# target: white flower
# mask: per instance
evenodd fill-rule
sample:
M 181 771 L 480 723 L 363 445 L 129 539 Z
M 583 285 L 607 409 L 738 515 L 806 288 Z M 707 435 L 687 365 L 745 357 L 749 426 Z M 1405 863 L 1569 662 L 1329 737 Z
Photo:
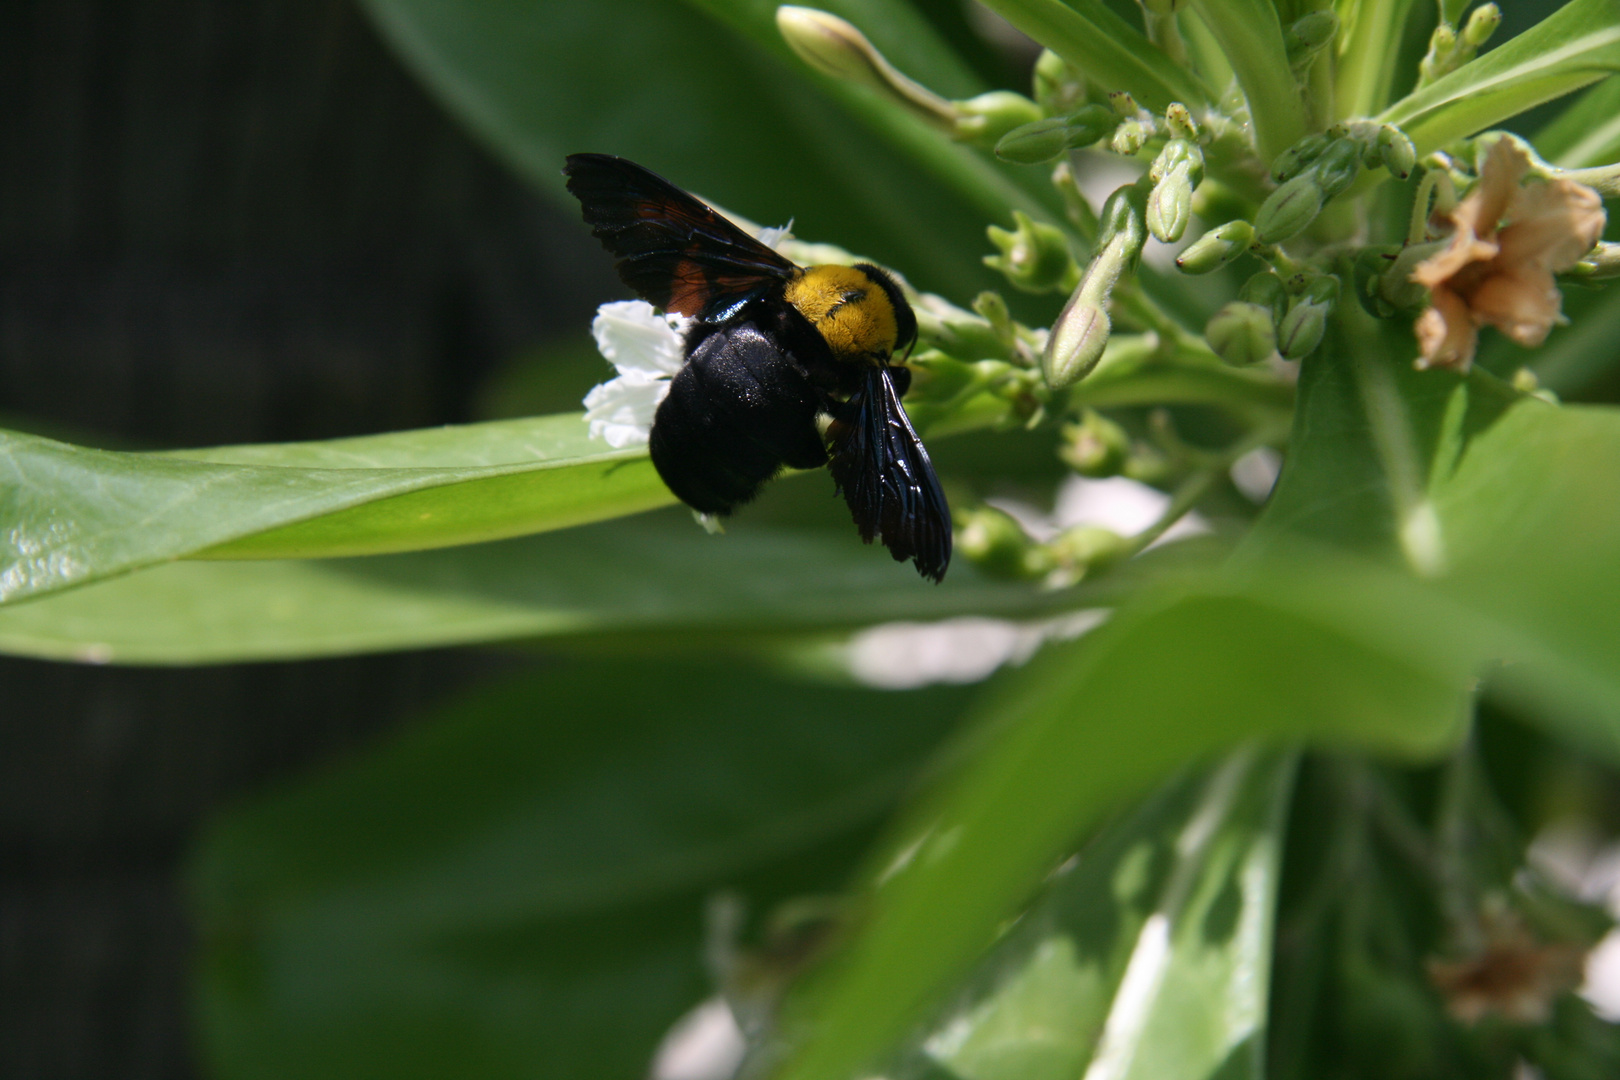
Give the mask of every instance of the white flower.
M 659 314 L 644 300 L 610 302 L 599 307 L 592 328 L 599 352 L 615 366 L 619 376 L 593 388 L 583 400 L 592 438 L 602 439 L 617 450 L 647 442 L 657 407 L 669 391 L 669 380 L 684 364 L 683 334 L 690 320 L 675 314 Z

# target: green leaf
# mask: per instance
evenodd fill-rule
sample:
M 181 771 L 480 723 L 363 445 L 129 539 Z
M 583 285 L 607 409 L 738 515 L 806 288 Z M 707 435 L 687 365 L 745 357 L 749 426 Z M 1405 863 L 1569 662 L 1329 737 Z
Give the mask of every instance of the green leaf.
M 636 665 L 592 663 L 525 676 L 452 707 L 364 758 L 229 813 L 210 830 L 191 868 L 201 942 L 200 1027 L 210 1074 L 221 1078 L 420 1077 L 643 1077 L 660 1034 L 709 991 L 701 966 L 703 907 L 712 890 L 728 887 L 759 906 L 836 883 L 862 833 L 893 801 L 966 700 L 960 688 L 888 693 L 787 682 L 732 665 L 693 661 Z
M 1535 135 L 1533 142 L 1541 157 L 1561 167 L 1572 169 L 1600 166 L 1620 160 L 1620 79 L 1610 77 L 1605 79 L 1586 92 Z
M 563 635 L 641 632 L 753 636 L 843 629 L 889 619 L 935 619 L 970 613 L 1028 618 L 1101 601 L 1115 587 L 1104 584 L 1058 593 L 1042 592 L 1030 585 L 987 580 L 964 560 L 953 566 L 944 584 L 935 587 L 858 539 L 852 529 L 787 529 L 740 521 L 723 536 L 708 536 L 681 510 L 643 520 L 611 522 L 570 531 L 452 550 L 319 562 L 194 562 L 169 565 L 0 611 L 0 651 L 18 655 L 131 664 L 192 664 L 323 656 Z M 848 522 L 841 505 L 827 498 L 827 509 L 842 526 Z
M 1411 371 L 1410 344 L 1398 328 L 1363 327 L 1352 317 L 1304 365 L 1299 416 L 1283 478 L 1254 540 L 1227 568 L 1145 588 L 1119 606 L 1111 622 L 1077 643 L 1054 646 L 1007 683 L 976 724 L 980 755 L 911 816 L 874 867 L 864 930 L 804 990 L 792 1013 L 796 1049 L 783 1075 L 794 1080 L 841 1076 L 884 1053 L 995 938 L 999 927 L 1079 836 L 1113 807 L 1183 764 L 1247 739 L 1289 739 L 1425 758 L 1442 752 L 1459 736 L 1475 676 L 1499 660 L 1488 685 L 1516 702 L 1526 717 L 1620 762 L 1620 519 L 1620 411 L 1558 408 L 1515 394 L 1489 376 Z
M 1150 110 L 1160 112 L 1173 101 L 1196 107 L 1210 96 L 1189 71 L 1172 61 L 1166 54 L 1100 0 L 984 0 L 987 6 L 1034 40 L 1056 52 L 1109 92 L 1126 90 Z
M 154 454 L 97 451 L 33 436 L 0 431 L 0 520 L 6 523 L 0 547 L 0 602 L 34 597 L 181 557 L 278 558 L 348 555 L 431 548 L 538 532 L 633 513 L 674 501 L 641 450 L 616 451 L 591 438 L 579 414 L 553 416 L 322 442 L 233 447 Z
M 1025 669 L 1005 679 L 1000 693 L 980 712 L 971 736 L 981 751 L 935 796 L 916 808 L 873 868 L 865 924 L 844 952 L 807 984 L 788 1015 L 790 1037 L 801 1040 L 781 1075 L 792 1080 L 845 1076 L 886 1051 L 995 938 L 997 929 L 1079 838 L 1113 808 L 1190 761 L 1252 739 L 1305 740 L 1429 758 L 1454 744 L 1461 731 L 1468 685 L 1481 655 L 1479 638 L 1449 633 L 1460 620 L 1452 607 L 1397 572 L 1315 551 L 1287 559 L 1274 552 L 1262 565 L 1148 588 L 1120 606 L 1110 623 L 1077 642 L 1050 647 Z
M 1412 138 L 1420 156 L 1489 127 L 1620 70 L 1620 0 L 1573 0 L 1536 26 L 1390 106 L 1378 119 L 1398 125 Z
M 366 9 L 402 57 L 453 112 L 544 193 L 571 207 L 559 174 L 564 156 L 577 151 L 608 151 L 638 160 L 685 187 L 763 223 L 795 221 L 799 235 L 865 252 L 907 273 L 922 287 L 969 295 L 993 283 L 981 263 L 984 222 L 1006 214 L 1008 206 L 1039 203 L 1008 171 L 883 106 L 871 95 L 846 87 L 830 102 L 781 40 L 774 26 L 774 4 L 730 3 L 677 4 L 648 0 L 554 0 L 541 8 L 522 0 L 499 0 L 473 5 L 437 0 L 367 0 Z M 948 94 L 971 94 L 983 89 L 913 9 L 898 1 L 845 9 L 903 69 Z
M 1211 773 L 1176 780 L 1086 845 L 976 969 L 967 989 L 922 1044 L 921 1053 L 964 1080 L 1060 1080 L 1085 1075 L 1100 1080 L 1178 1076 L 1260 1077 L 1265 1033 L 1272 922 L 1283 830 L 1294 757 L 1241 751 Z

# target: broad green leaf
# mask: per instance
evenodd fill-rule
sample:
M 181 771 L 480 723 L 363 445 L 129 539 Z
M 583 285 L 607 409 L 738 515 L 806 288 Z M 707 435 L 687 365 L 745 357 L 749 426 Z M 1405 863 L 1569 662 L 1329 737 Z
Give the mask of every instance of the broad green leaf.
M 1535 135 L 1533 142 L 1542 157 L 1563 168 L 1576 169 L 1605 165 L 1620 159 L 1620 79 L 1610 77 L 1605 79 L 1589 90 Z
M 681 511 L 634 521 L 617 521 L 546 535 L 442 551 L 328 561 L 188 562 L 161 567 L 0 611 L 0 653 L 131 664 L 191 664 L 322 656 L 567 635 L 662 632 L 754 635 L 837 630 L 890 619 L 933 619 L 968 614 L 1029 618 L 1104 601 L 1118 587 L 1103 583 L 1057 594 L 984 578 L 964 559 L 952 567 L 945 583 L 935 587 L 845 529 L 790 529 L 740 522 L 723 536 L 708 536 Z M 842 506 L 829 497 L 827 509 L 841 525 L 847 521 Z
M 1530 717 L 1614 760 L 1620 760 L 1620 670 L 1620 504 L 1613 496 L 1620 478 L 1620 409 L 1593 407 L 1554 407 L 1531 399 L 1516 407 L 1470 441 L 1457 469 L 1434 486 L 1434 502 L 1449 564 L 1439 587 L 1513 635 L 1498 655 L 1512 661 L 1493 676 L 1493 682 L 1518 699 Z
M 1273 917 L 1283 827 L 1294 766 L 1293 756 L 1240 751 L 1217 770 L 1175 781 L 1086 845 L 978 966 L 966 989 L 921 1045 L 920 1053 L 964 1080 L 1118 1080 L 1166 1077 L 1261 1077 Z
M 1401 126 L 1413 140 L 1420 156 L 1596 81 L 1620 69 L 1620 0 L 1573 0 L 1539 24 L 1390 106 L 1378 119 Z
M 1150 110 L 1161 111 L 1172 102 L 1180 102 L 1194 107 L 1208 99 L 1208 92 L 1187 69 L 1171 60 L 1166 54 L 1100 0 L 985 0 L 986 5 L 1033 39 L 1067 59 L 1108 91 L 1127 90 Z
M 1509 392 L 1490 378 L 1411 372 L 1403 341 L 1363 336 L 1356 355 L 1333 344 L 1306 364 L 1291 458 L 1256 541 L 1223 571 L 1143 590 L 1118 608 L 1112 622 L 1074 644 L 1054 646 L 1012 678 L 978 721 L 980 756 L 910 818 L 888 849 L 905 857 L 875 864 L 868 921 L 843 955 L 806 988 L 793 1014 L 798 1048 L 783 1075 L 796 1080 L 840 1076 L 883 1053 L 977 957 L 1075 837 L 1117 804 L 1183 763 L 1245 739 L 1294 739 L 1423 757 L 1441 753 L 1459 735 L 1473 679 L 1499 661 L 1489 684 L 1516 701 L 1527 716 L 1620 761 L 1620 507 L 1620 412 L 1556 407 Z M 1300 536 L 1363 551 L 1372 559 L 1298 547 Z
M 710 2 L 687 4 L 640 0 L 553 0 L 545 5 L 509 0 L 468 5 L 440 0 L 367 0 L 366 9 L 404 59 L 445 104 L 545 194 L 571 205 L 559 174 L 564 156 L 577 151 L 608 151 L 638 160 L 687 188 L 760 222 L 784 224 L 792 217 L 800 235 L 868 253 L 910 275 L 919 285 L 969 295 L 993 282 L 981 263 L 984 224 L 1007 215 L 1009 205 L 1036 205 L 1017 175 L 885 108 L 853 87 L 830 101 L 774 30 L 774 4 Z M 983 89 L 909 5 L 892 0 L 839 8 L 864 27 L 898 65 L 944 94 L 967 96 Z
M 1028 667 L 1008 677 L 973 727 L 977 756 L 948 784 L 913 812 L 873 869 L 865 923 L 846 950 L 804 987 L 788 1017 L 796 1051 L 780 1075 L 796 1080 L 845 1076 L 885 1052 L 994 939 L 1000 926 L 1083 833 L 1124 800 L 1140 793 L 1187 762 L 1249 740 L 1303 740 L 1427 758 L 1453 745 L 1460 734 L 1468 686 L 1485 647 L 1478 634 L 1450 632 L 1470 624 L 1452 605 L 1396 571 L 1319 552 L 1292 559 L 1274 553 L 1264 564 L 1145 589 L 1119 608 L 1110 623 L 1077 642 L 1050 647 Z
M 155 454 L 101 451 L 0 431 L 0 602 L 33 597 L 185 557 L 274 558 L 350 555 L 462 544 L 548 530 L 634 513 L 674 501 L 641 450 L 616 451 L 591 438 L 578 413 L 323 442 L 234 447 Z
M 711 990 L 702 969 L 704 904 L 715 889 L 733 889 L 762 911 L 786 897 L 836 886 L 864 829 L 889 807 L 962 707 L 963 689 L 879 692 L 788 682 L 733 665 L 691 662 L 583 664 L 525 676 L 446 709 L 368 756 L 230 812 L 210 830 L 191 868 L 201 947 L 199 1024 L 210 1075 L 229 1080 L 374 1076 L 516 1078 L 643 1077 L 660 1034 Z

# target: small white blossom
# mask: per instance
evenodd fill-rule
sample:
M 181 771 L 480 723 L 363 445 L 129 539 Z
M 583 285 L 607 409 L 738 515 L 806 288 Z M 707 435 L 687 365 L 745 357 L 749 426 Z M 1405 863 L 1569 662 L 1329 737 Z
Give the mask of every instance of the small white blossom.
M 657 407 L 669 391 L 669 381 L 684 363 L 683 339 L 688 320 L 676 314 L 660 314 L 644 300 L 610 302 L 599 307 L 592 328 L 599 352 L 615 366 L 619 376 L 593 388 L 584 399 L 585 418 L 590 424 L 590 437 L 602 439 L 617 450 L 647 442 Z

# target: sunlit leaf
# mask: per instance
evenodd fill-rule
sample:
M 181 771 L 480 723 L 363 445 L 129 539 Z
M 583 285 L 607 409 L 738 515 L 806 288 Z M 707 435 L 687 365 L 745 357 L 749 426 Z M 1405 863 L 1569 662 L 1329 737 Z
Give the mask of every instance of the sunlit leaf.
M 1620 70 L 1620 0 L 1572 0 L 1548 18 L 1438 80 L 1391 105 L 1378 119 L 1400 125 L 1414 141 L 1420 155 L 1482 130 Z
M 1541 157 L 1561 167 L 1575 169 L 1609 164 L 1620 158 L 1620 79 L 1607 78 L 1586 92 L 1535 135 L 1534 144 Z
M 1272 922 L 1284 817 L 1294 765 L 1290 755 L 1264 757 L 1243 750 L 1216 771 L 1178 780 L 1086 845 L 977 968 L 967 987 L 923 1042 L 919 1051 L 964 1080 L 1065 1080 L 1069 1078 L 1260 1077 L 1264 1041 Z
M 439 547 L 544 531 L 632 513 L 674 501 L 641 450 L 616 451 L 591 438 L 578 413 L 323 442 L 235 447 L 156 454 L 101 451 L 0 431 L 0 602 L 36 596 L 182 557 L 277 558 L 348 555 Z

